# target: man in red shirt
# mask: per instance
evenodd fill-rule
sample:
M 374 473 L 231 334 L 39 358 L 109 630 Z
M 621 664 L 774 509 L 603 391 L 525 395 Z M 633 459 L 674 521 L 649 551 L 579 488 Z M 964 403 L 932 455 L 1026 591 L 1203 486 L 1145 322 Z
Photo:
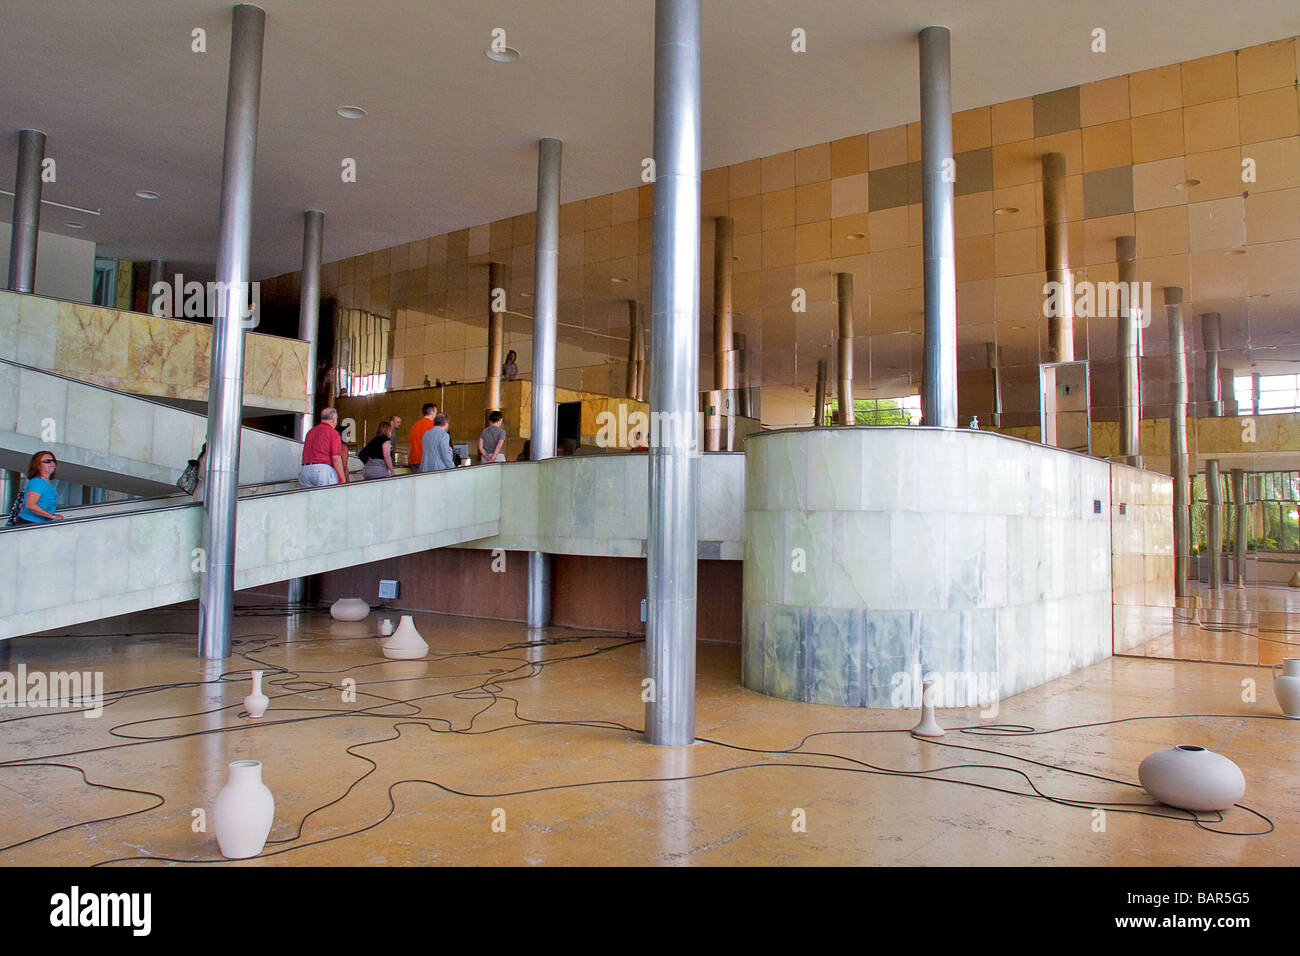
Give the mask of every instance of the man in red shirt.
M 408 457 L 410 466 L 413 471 L 418 471 L 422 456 L 422 441 L 424 434 L 434 426 L 434 419 L 438 412 L 438 405 L 431 403 L 425 403 L 422 408 L 423 417 L 413 425 L 408 437 Z
M 299 481 L 302 487 L 316 487 L 348 482 L 346 466 L 347 455 L 336 427 L 337 411 L 330 406 L 321 411 L 321 421 L 308 432 L 304 439 Z

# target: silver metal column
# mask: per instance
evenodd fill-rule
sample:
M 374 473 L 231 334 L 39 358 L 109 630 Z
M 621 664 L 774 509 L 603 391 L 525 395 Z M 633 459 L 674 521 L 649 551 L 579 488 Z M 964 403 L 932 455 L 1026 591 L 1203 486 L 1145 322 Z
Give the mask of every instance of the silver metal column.
M 1235 389 L 1235 374 L 1233 369 L 1220 363 L 1219 371 L 1221 414 L 1227 417 L 1234 417 L 1240 414 Z
M 531 460 L 538 461 L 555 457 L 556 447 L 556 367 L 559 219 L 562 142 L 550 137 L 539 140 L 535 252 L 535 306 L 532 367 L 533 374 L 530 440 Z M 529 552 L 528 623 L 530 627 L 543 627 L 550 623 L 551 609 L 550 594 L 551 556 L 540 552 Z
M 1178 287 L 1165 287 L 1164 294 L 1169 331 L 1171 376 L 1170 409 L 1170 438 L 1171 470 L 1173 481 L 1173 521 L 1175 568 L 1175 595 L 1183 598 L 1188 592 L 1188 575 L 1191 547 L 1189 500 L 1190 488 L 1187 423 L 1188 385 L 1185 327 L 1182 315 L 1183 290 Z
M 646 334 L 643 323 L 639 323 L 638 326 L 636 347 L 637 351 L 636 370 L 637 391 L 635 397 L 638 401 L 645 402 L 647 393 L 647 381 L 648 375 L 646 351 Z
M 660 422 L 649 452 L 649 515 L 647 545 L 648 607 L 646 659 L 653 692 L 645 710 L 646 738 L 654 745 L 685 745 L 694 742 L 697 557 L 697 476 L 696 415 L 698 382 L 701 141 L 700 46 L 701 0 L 656 0 L 654 137 L 655 183 L 652 258 L 652 349 L 651 412 Z
M 636 399 L 638 394 L 638 343 L 640 338 L 639 309 L 639 303 L 635 300 L 627 300 L 628 312 L 628 351 L 626 377 L 626 396 L 631 399 Z
M 307 404 L 307 411 L 299 415 L 295 424 L 297 437 L 301 442 L 315 423 L 317 402 L 316 393 L 317 343 L 319 328 L 320 278 L 323 250 L 323 211 L 307 210 L 304 214 L 304 224 L 298 337 L 308 343 L 304 400 Z M 289 605 L 303 605 L 309 601 L 309 577 L 297 577 L 289 580 L 287 597 Z
M 1207 514 L 1207 540 L 1210 564 L 1208 576 L 1209 586 L 1213 591 L 1222 588 L 1221 562 L 1222 554 L 1222 511 L 1223 503 L 1219 464 L 1217 460 L 1208 460 L 1206 464 L 1206 482 L 1208 503 Z
M 499 410 L 502 404 L 501 395 L 501 378 L 504 355 L 503 349 L 504 337 L 504 306 L 500 311 L 494 308 L 498 288 L 502 291 L 502 295 L 506 296 L 507 280 L 505 263 L 489 262 L 489 292 L 487 366 L 485 382 L 485 411 Z
M 1200 417 L 1219 417 L 1223 414 L 1219 356 L 1221 345 L 1221 313 L 1214 312 L 1201 314 L 1202 338 L 1205 361 L 1204 388 L 1203 400 L 1206 404 L 1202 406 Z
M 825 411 L 828 380 L 828 360 L 819 358 L 817 366 L 817 376 L 814 395 L 814 403 L 813 426 L 822 428 L 825 424 Z
M 1138 296 L 1130 294 L 1122 299 L 1128 303 L 1117 318 L 1118 397 L 1120 454 L 1129 465 L 1141 466 L 1139 441 L 1140 427 L 1140 386 L 1137 332 L 1137 318 Z M 1131 292 L 1136 288 L 1136 239 L 1132 236 L 1121 236 L 1116 239 L 1118 281 Z
M 1219 371 L 1219 354 L 1221 346 L 1221 313 L 1206 313 L 1201 315 L 1202 341 L 1205 357 L 1205 366 L 1202 417 L 1220 417 L 1223 411 L 1221 385 Z M 1210 460 L 1206 462 L 1207 503 L 1207 541 L 1211 564 L 1209 572 L 1209 587 L 1216 590 L 1222 588 L 1222 541 L 1223 501 L 1218 460 Z
M 737 396 L 734 407 L 736 416 L 751 417 L 749 362 L 745 334 L 733 332 L 733 343 L 736 357 L 735 366 Z
M 1247 509 L 1245 472 L 1242 468 L 1230 470 L 1231 492 L 1234 508 L 1234 544 L 1233 585 L 1243 588 L 1246 584 L 1245 564 L 1247 553 L 1246 543 L 1247 529 Z
M 958 427 L 955 283 L 955 228 L 951 107 L 950 31 L 944 26 L 930 26 L 920 31 L 920 71 L 924 282 L 924 377 L 922 399 L 924 425 Z
M 1069 258 L 1068 207 L 1066 187 L 1066 156 L 1062 153 L 1047 153 L 1042 158 L 1046 266 L 1047 280 L 1059 284 L 1060 294 L 1055 298 L 1059 306 L 1049 318 L 1049 354 L 1051 362 L 1069 362 L 1074 360 L 1073 325 L 1074 285 Z
M 306 390 L 307 411 L 298 417 L 297 438 L 302 440 L 315 423 L 316 401 L 317 342 L 319 335 L 320 275 L 323 251 L 323 228 L 324 212 L 317 210 L 307 210 L 304 214 L 304 227 L 298 337 L 308 343 L 306 370 Z
M 164 295 L 156 295 L 155 290 L 159 284 L 165 283 L 166 264 L 165 260 L 155 259 L 150 261 L 150 270 L 148 284 L 148 309 L 151 314 L 155 314 L 155 302 Z
M 13 202 L 8 287 L 13 292 L 34 293 L 42 185 L 41 177 L 46 138 L 44 133 L 36 130 L 24 129 L 19 132 L 19 145 Z
M 707 403 L 716 410 L 714 416 L 706 416 L 706 450 L 721 450 L 724 443 L 721 415 L 734 416 L 735 360 L 733 333 L 733 309 L 732 288 L 734 237 L 734 221 L 729 217 L 722 216 L 715 219 L 714 272 L 714 313 L 713 317 L 714 359 L 714 384 L 715 394 L 708 397 Z
M 205 658 L 227 658 L 230 654 L 234 596 L 235 537 L 244 350 L 244 320 L 248 299 L 248 268 L 252 221 L 253 178 L 258 124 L 265 12 L 254 5 L 240 4 L 234 7 L 228 86 L 216 280 L 226 284 L 221 308 L 213 323 L 207 444 L 207 489 L 204 507 L 202 546 L 206 561 L 201 581 L 199 655 Z
M 1001 354 L 1000 348 L 994 341 L 986 342 L 986 361 L 992 373 L 992 394 L 993 407 L 991 424 L 995 427 L 1001 427 L 1002 401 L 1002 384 L 1000 364 Z
M 854 336 L 853 321 L 853 275 L 849 273 L 837 273 L 838 324 L 837 359 L 839 425 L 856 425 L 855 405 L 853 395 L 853 340 Z

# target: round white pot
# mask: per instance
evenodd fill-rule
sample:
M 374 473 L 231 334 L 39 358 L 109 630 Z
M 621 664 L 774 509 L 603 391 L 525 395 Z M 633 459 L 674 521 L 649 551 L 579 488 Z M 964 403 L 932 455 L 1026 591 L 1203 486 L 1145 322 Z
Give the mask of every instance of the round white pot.
M 239 760 L 229 763 L 230 773 L 229 782 L 219 793 L 213 806 L 213 820 L 220 851 L 225 858 L 242 859 L 255 856 L 261 852 L 272 825 L 274 814 L 274 797 L 261 779 L 262 763 L 254 760 Z
M 1300 719 L 1300 658 L 1286 658 L 1283 662 L 1283 673 L 1274 679 L 1274 692 L 1283 714 L 1289 718 Z
M 1193 811 L 1213 811 L 1228 809 L 1244 795 L 1246 783 L 1241 770 L 1228 758 L 1198 746 L 1182 745 L 1151 754 L 1141 762 L 1138 772 L 1140 783 L 1155 799 L 1170 806 Z
M 357 598 L 341 598 L 332 604 L 330 611 L 331 615 L 334 619 L 342 621 L 360 621 L 366 619 L 371 611 L 367 602 Z
M 253 689 L 251 694 L 245 697 L 243 702 L 251 719 L 261 718 L 269 706 L 269 699 L 262 691 L 263 670 L 253 670 L 252 674 L 253 680 Z
M 412 660 L 422 658 L 428 653 L 428 646 L 415 627 L 411 615 L 403 615 L 395 632 L 382 646 L 382 651 L 385 657 L 396 660 Z

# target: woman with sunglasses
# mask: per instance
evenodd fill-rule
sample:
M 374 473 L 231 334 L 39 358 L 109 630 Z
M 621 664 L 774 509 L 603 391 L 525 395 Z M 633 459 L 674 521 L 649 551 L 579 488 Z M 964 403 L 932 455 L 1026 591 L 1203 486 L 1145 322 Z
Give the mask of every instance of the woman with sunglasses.
M 32 455 L 27 472 L 28 481 L 24 497 L 24 506 L 18 516 L 20 521 L 33 524 L 45 523 L 54 520 L 63 521 L 65 516 L 55 513 L 58 502 L 58 495 L 53 482 L 57 466 L 57 460 L 52 452 L 45 450 Z

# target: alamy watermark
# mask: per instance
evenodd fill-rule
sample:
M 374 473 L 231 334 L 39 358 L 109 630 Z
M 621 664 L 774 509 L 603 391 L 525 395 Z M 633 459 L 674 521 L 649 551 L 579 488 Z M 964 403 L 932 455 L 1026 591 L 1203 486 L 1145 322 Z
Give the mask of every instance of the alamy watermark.
M 629 410 L 627 403 L 620 403 L 616 411 L 602 411 L 596 415 L 597 431 L 594 444 L 602 448 L 625 448 L 630 449 L 663 448 L 692 452 L 698 451 L 698 436 L 703 428 L 704 412 L 682 413 L 666 411 L 645 412 L 638 409 Z
M 979 717 L 995 718 L 999 711 L 1000 683 L 997 672 L 927 672 L 923 675 L 918 671 L 898 671 L 891 675 L 890 706 L 901 709 L 918 709 L 923 702 L 938 708 L 980 707 Z M 926 691 L 923 684 L 928 682 L 931 686 Z
M 19 664 L 16 672 L 0 671 L 0 707 L 57 708 L 81 709 L 85 718 L 101 717 L 104 707 L 104 672 L 28 671 L 25 664 Z
M 233 303 L 242 325 L 246 329 L 256 328 L 260 321 L 261 309 L 260 283 L 256 281 L 236 283 L 185 281 L 183 274 L 177 272 L 172 283 L 157 282 L 150 289 L 150 313 L 156 317 L 220 319 L 225 317 L 228 303 Z
M 1152 319 L 1152 282 L 1096 282 L 1082 280 L 1073 283 L 1074 315 L 1079 318 L 1118 318 L 1135 310 L 1139 327 L 1148 328 Z M 1042 310 L 1045 317 L 1059 316 L 1064 313 L 1063 305 L 1070 297 L 1070 284 L 1049 280 L 1043 287 L 1044 304 Z

